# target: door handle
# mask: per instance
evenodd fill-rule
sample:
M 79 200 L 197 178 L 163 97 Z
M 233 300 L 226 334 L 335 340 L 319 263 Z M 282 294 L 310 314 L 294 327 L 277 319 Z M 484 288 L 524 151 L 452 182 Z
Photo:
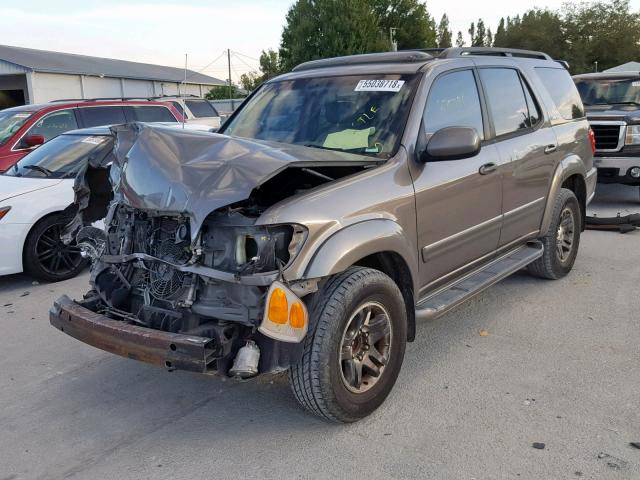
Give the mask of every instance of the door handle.
M 545 154 L 549 154 L 554 153 L 557 149 L 557 145 L 552 144 L 545 147 L 544 152 Z
M 489 163 L 482 165 L 479 169 L 479 174 L 484 175 L 488 174 L 495 171 L 497 169 L 497 165 L 494 163 Z

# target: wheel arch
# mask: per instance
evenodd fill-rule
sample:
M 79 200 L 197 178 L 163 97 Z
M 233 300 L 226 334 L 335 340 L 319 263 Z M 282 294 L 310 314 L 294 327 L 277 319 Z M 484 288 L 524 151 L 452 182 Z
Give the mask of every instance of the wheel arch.
M 383 219 L 376 219 L 358 223 L 342 229 L 324 242 L 317 250 L 305 271 L 305 278 L 320 278 L 335 275 L 353 266 L 370 267 L 381 271 L 390 277 L 398 286 L 406 303 L 408 323 L 407 328 L 408 340 L 412 341 L 415 337 L 415 295 L 418 283 L 417 271 L 409 266 L 418 265 L 417 250 L 399 224 L 391 220 Z
M 586 214 L 586 170 L 582 159 L 576 155 L 570 155 L 561 161 L 556 168 L 553 175 L 540 228 L 541 235 L 545 233 L 551 224 L 555 199 L 561 188 L 568 188 L 572 190 L 579 200 L 582 212 L 582 227 L 584 227 L 584 218 Z

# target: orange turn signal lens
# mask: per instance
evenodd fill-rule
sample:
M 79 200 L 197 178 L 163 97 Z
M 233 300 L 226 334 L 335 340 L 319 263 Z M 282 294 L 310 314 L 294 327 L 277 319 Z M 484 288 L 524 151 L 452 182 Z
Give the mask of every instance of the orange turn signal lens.
M 306 322 L 304 310 L 303 305 L 299 302 L 295 302 L 291 308 L 289 322 L 292 328 L 304 328 Z
M 2 219 L 11 209 L 11 207 L 0 207 L 0 219 Z
M 268 309 L 268 317 L 273 323 L 280 324 L 287 324 L 289 309 L 286 294 L 281 288 L 275 288 L 272 292 L 269 300 Z

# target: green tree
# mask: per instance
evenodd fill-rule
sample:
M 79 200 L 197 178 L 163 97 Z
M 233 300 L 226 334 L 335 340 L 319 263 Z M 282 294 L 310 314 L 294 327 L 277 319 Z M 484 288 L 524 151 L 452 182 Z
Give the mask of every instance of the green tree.
M 280 66 L 283 71 L 288 71 L 298 64 L 310 60 L 352 54 L 384 51 L 389 49 L 388 33 L 381 32 L 379 19 L 373 12 L 370 1 L 364 0 L 297 0 L 289 9 L 282 35 L 279 53 L 280 59 Z
M 452 47 L 452 32 L 450 29 L 450 24 L 448 16 L 444 13 L 438 25 L 437 32 L 437 44 L 438 48 L 447 48 Z
M 229 87 L 221 85 L 212 87 L 205 95 L 206 99 L 212 100 L 229 99 Z M 232 85 L 231 90 L 231 94 L 232 98 L 241 98 L 246 96 L 240 92 L 237 85 Z
M 278 52 L 272 49 L 268 49 L 267 51 L 262 50 L 261 54 L 259 58 L 260 70 L 262 74 L 262 81 L 268 80 L 280 74 L 279 61 L 279 57 Z
M 526 12 L 521 16 L 509 17 L 500 20 L 494 41 L 494 46 L 499 47 L 519 48 L 546 52 L 554 58 L 567 59 L 567 44 L 563 27 L 563 22 L 559 13 L 546 9 L 533 9 Z
M 389 34 L 389 28 L 397 28 L 395 37 L 399 50 L 423 48 L 432 48 L 437 46 L 435 22 L 428 12 L 425 4 L 415 0 L 369 0 L 373 7 L 373 13 L 379 20 L 379 25 L 382 34 Z
M 581 72 L 592 71 L 596 60 L 601 70 L 640 58 L 640 13 L 631 11 L 629 0 L 613 0 L 608 2 L 600 1 L 596 2 L 575 4 L 566 2 L 562 9 L 562 22 L 568 54 L 568 60 L 574 72 Z
M 256 88 L 263 82 L 263 75 L 261 75 L 255 71 L 251 71 L 241 75 L 240 80 L 240 84 L 243 89 L 249 92 L 253 91 Z
M 456 41 L 456 46 L 459 47 L 464 47 L 465 45 L 465 43 L 462 32 L 460 31 L 458 31 Z
M 390 28 L 396 28 L 396 40 L 399 49 L 429 48 L 437 46 L 435 22 L 428 12 L 424 3 L 418 0 L 297 0 L 289 9 L 281 38 L 279 65 L 282 71 L 288 71 L 298 64 L 307 61 L 322 58 L 362 53 L 386 51 L 390 49 Z

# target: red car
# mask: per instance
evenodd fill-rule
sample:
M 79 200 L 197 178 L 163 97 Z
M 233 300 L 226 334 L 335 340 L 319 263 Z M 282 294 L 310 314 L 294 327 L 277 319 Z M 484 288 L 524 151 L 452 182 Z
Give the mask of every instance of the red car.
M 81 128 L 127 123 L 135 121 L 148 122 L 182 122 L 183 118 L 176 108 L 168 102 L 105 100 L 93 101 L 62 101 L 43 104 L 27 105 L 0 110 L 0 172 L 5 171 L 33 149 L 64 132 Z

